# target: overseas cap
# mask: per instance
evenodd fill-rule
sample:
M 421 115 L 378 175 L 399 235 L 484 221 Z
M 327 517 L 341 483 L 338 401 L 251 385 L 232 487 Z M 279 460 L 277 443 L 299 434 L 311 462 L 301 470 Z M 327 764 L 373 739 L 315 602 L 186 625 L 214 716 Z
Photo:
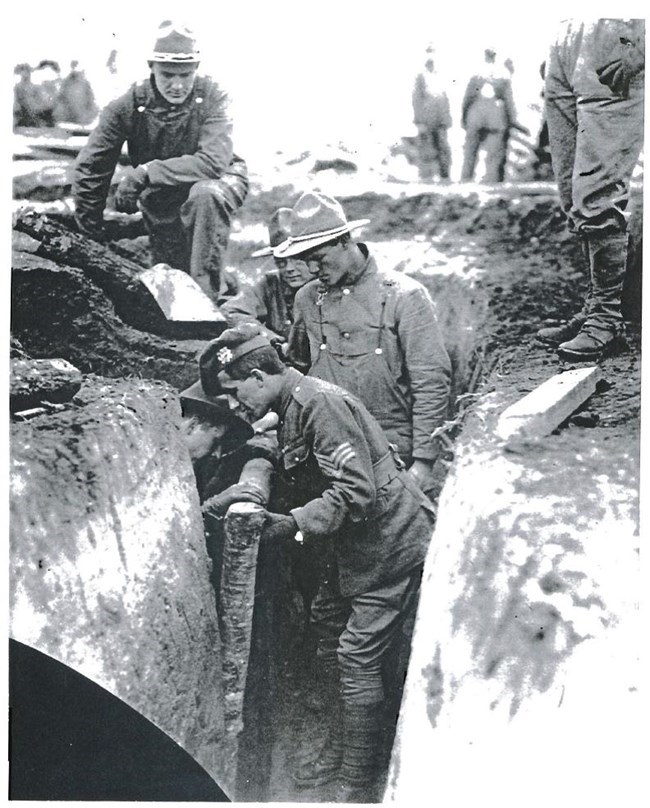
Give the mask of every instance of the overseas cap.
M 236 327 L 225 330 L 218 338 L 211 341 L 199 356 L 199 368 L 201 381 L 203 388 L 208 395 L 218 395 L 221 391 L 218 380 L 218 374 L 243 356 L 259 348 L 271 346 L 267 333 L 259 323 L 240 323 Z
M 194 33 L 185 25 L 167 20 L 159 25 L 150 61 L 166 63 L 195 63 L 199 61 L 200 55 Z

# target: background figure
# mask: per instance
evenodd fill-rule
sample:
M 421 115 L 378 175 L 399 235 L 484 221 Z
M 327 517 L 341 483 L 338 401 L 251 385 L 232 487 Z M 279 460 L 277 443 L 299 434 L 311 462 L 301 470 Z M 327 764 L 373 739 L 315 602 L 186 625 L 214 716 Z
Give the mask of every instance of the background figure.
M 435 71 L 434 50 L 432 46 L 427 46 L 424 70 L 417 74 L 412 94 L 412 101 L 414 116 L 413 120 L 418 129 L 419 172 L 421 180 L 432 180 L 437 165 L 440 178 L 447 181 L 450 175 L 451 157 L 447 131 L 451 125 L 450 105 L 445 88 L 439 74 Z
M 34 125 L 40 127 L 55 127 L 54 110 L 61 86 L 60 69 L 59 64 L 52 60 L 41 60 L 31 73 L 32 89 L 29 96 L 32 111 L 35 121 Z
M 20 78 L 14 85 L 13 116 L 13 127 L 35 127 L 40 125 L 38 108 L 40 103 L 39 99 L 40 91 L 31 81 L 32 69 L 29 64 L 21 63 L 14 68 L 14 73 Z
M 510 74 L 506 68 L 496 63 L 496 50 L 490 47 L 484 50 L 485 64 L 483 69 L 469 80 L 462 103 L 462 125 L 466 132 L 461 181 L 473 181 L 479 149 L 483 147 L 486 152 L 485 182 L 500 182 L 504 179 L 507 156 L 508 134 L 516 119 Z
M 54 111 L 54 118 L 56 122 L 76 123 L 82 125 L 90 124 L 97 117 L 98 110 L 93 89 L 83 70 L 79 68 L 77 59 L 70 62 L 70 73 L 63 79 Z
M 197 75 L 200 56 L 193 33 L 183 26 L 167 21 L 160 26 L 149 61 L 151 76 L 108 104 L 75 164 L 73 183 L 76 221 L 80 231 L 93 238 L 103 238 L 103 213 L 113 175 L 125 140 L 132 167 L 125 169 L 115 193 L 115 208 L 131 214 L 140 209 L 149 237 L 153 263 L 165 263 L 188 272 L 216 303 L 220 299 L 223 263 L 229 237 L 231 217 L 243 202 L 248 190 L 246 162 L 233 153 L 231 121 L 228 94 L 211 78 Z
M 580 237 L 589 265 L 591 288 L 582 310 L 563 326 L 538 332 L 539 339 L 559 346 L 560 355 L 571 360 L 592 360 L 600 357 L 605 347 L 617 336 L 622 327 L 621 298 L 627 255 L 627 229 L 630 180 L 643 143 L 644 65 L 645 20 L 600 19 L 595 21 L 568 20 L 564 22 L 550 51 L 545 84 L 546 111 L 553 168 L 558 185 L 563 210 L 567 217 L 570 230 Z

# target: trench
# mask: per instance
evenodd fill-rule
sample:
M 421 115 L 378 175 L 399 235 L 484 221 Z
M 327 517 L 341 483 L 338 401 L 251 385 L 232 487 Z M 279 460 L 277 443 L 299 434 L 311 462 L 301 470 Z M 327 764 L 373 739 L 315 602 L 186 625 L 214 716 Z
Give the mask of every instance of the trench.
M 511 353 L 517 350 L 522 334 L 522 311 L 540 320 L 555 314 L 560 300 L 560 315 L 577 308 L 586 280 L 576 275 L 568 280 L 559 271 L 550 277 L 542 265 L 555 248 L 554 261 L 576 261 L 575 246 L 565 238 L 554 190 L 540 183 L 530 190 L 443 190 L 394 194 L 380 191 L 341 198 L 349 218 L 369 217 L 372 221 L 363 238 L 378 259 L 414 276 L 426 286 L 436 303 L 439 322 L 452 363 L 452 399 L 444 432 L 448 452 L 436 466 L 436 501 L 455 462 L 454 452 L 467 418 L 486 392 L 494 390 Z M 250 654 L 244 662 L 245 682 L 238 681 L 241 721 L 236 728 L 234 758 L 225 762 L 217 749 L 208 772 L 219 782 L 219 766 L 228 766 L 229 797 L 238 801 L 323 802 L 333 798 L 328 786 L 306 791 L 293 787 L 289 771 L 294 761 L 312 757 L 324 740 L 322 716 L 332 695 L 322 688 L 314 658 L 315 646 L 307 622 L 308 602 L 318 558 L 297 557 L 297 549 L 280 551 L 260 545 L 254 576 L 254 594 L 246 620 L 250 620 Z M 69 327 L 62 340 L 44 323 L 45 309 L 26 313 L 20 283 L 14 283 L 14 329 L 22 347 L 33 358 L 48 355 L 65 356 L 83 371 L 120 379 L 132 372 L 142 374 L 139 339 L 97 331 L 97 340 L 106 347 L 101 358 L 88 351 L 73 321 L 79 312 L 61 319 Z M 277 206 L 287 203 L 286 188 L 258 193 L 242 211 L 230 243 L 229 264 L 245 283 L 253 274 L 245 258 L 263 241 L 262 224 Z M 145 378 L 166 383 L 173 394 L 191 382 L 193 373 L 188 365 L 194 343 L 180 356 L 157 358 L 144 368 Z M 394 735 L 406 669 L 408 643 L 395 654 L 392 711 L 386 721 L 382 752 L 384 779 L 388 776 Z M 224 617 L 219 611 L 224 535 L 218 531 L 207 535 L 206 551 L 211 561 L 214 611 L 222 630 Z M 170 422 L 164 415 L 160 423 L 172 431 L 179 412 L 173 410 Z M 99 295 L 88 316 L 104 312 Z M 51 287 L 45 296 L 50 311 L 57 290 Z M 222 698 L 227 698 L 228 684 L 219 673 Z M 137 249 L 125 243 L 124 250 L 137 257 Z M 548 361 L 542 358 L 540 373 L 548 372 Z M 72 276 L 62 283 L 79 284 L 79 278 Z M 199 513 L 192 502 L 190 521 Z M 226 745 L 225 735 L 216 744 Z

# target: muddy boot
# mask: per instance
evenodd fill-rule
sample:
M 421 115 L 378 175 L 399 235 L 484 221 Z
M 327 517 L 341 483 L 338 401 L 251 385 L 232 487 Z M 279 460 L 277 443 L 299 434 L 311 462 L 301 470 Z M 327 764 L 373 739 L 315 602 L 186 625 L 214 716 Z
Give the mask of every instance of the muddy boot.
M 593 296 L 591 309 L 585 323 L 576 338 L 558 345 L 558 353 L 563 358 L 575 361 L 591 361 L 600 358 L 607 347 L 618 335 L 622 329 L 621 297 L 627 257 L 627 237 L 625 233 L 611 233 L 600 235 L 592 235 L 588 238 Z
M 382 705 L 377 703 L 368 705 L 344 704 L 344 739 L 343 760 L 339 774 L 340 784 L 336 795 L 338 802 L 365 803 L 379 801 L 377 780 L 379 773 L 377 761 L 380 744 Z
M 567 322 L 554 327 L 546 327 L 537 331 L 536 336 L 537 340 L 543 343 L 556 347 L 562 343 L 577 336 L 587 319 L 586 313 L 582 311 L 575 315 Z
M 329 731 L 324 745 L 316 758 L 297 765 L 294 769 L 292 775 L 293 780 L 298 786 L 308 788 L 315 787 L 329 782 L 335 778 L 341 766 L 343 753 L 342 721 L 340 698 L 333 711 Z

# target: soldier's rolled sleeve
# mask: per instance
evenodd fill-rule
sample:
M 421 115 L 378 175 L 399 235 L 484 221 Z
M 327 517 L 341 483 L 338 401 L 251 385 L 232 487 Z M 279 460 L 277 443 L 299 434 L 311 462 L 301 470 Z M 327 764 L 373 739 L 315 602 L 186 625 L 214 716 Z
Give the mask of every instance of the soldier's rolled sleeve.
M 300 530 L 306 538 L 330 535 L 340 529 L 346 519 L 361 521 L 375 502 L 376 494 L 370 451 L 363 433 L 344 399 L 320 394 L 313 397 L 302 413 L 300 431 L 318 464 L 320 470 L 329 483 L 322 495 L 291 511 Z
M 413 459 L 434 460 L 439 453 L 437 442 L 431 439 L 432 432 L 444 423 L 448 413 L 451 372 L 451 363 L 443 342 L 441 332 L 437 322 L 434 305 L 426 289 L 422 287 L 413 290 L 403 298 L 399 319 L 398 332 L 404 355 L 404 361 L 408 373 L 412 397 Z
M 198 147 L 195 153 L 164 159 L 154 159 L 147 163 L 149 181 L 152 185 L 171 186 L 182 184 L 191 184 L 204 179 L 218 179 L 229 167 L 233 157 L 232 131 L 233 125 L 229 109 L 230 105 L 227 93 L 214 86 L 202 101 L 210 109 L 201 126 Z
M 111 102 L 103 111 L 97 125 L 89 137 L 86 144 L 79 154 L 73 169 L 72 180 L 72 192 L 75 205 L 75 214 L 78 221 L 89 228 L 101 224 L 112 177 L 116 167 L 122 147 L 127 137 L 127 124 L 120 100 Z

